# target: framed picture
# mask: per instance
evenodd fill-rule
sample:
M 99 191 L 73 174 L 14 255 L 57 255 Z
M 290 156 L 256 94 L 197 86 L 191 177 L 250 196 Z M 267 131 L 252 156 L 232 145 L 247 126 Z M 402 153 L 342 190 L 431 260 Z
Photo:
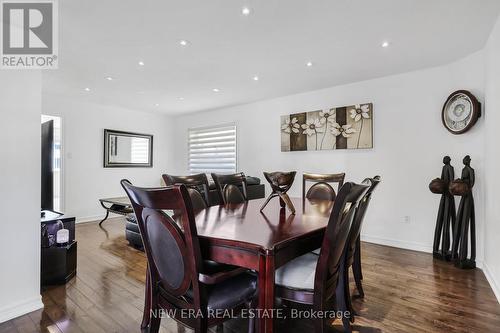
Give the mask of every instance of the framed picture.
M 366 149 L 373 148 L 373 103 L 366 103 L 354 105 L 300 113 L 281 116 L 281 151 L 331 150 L 336 149 Z

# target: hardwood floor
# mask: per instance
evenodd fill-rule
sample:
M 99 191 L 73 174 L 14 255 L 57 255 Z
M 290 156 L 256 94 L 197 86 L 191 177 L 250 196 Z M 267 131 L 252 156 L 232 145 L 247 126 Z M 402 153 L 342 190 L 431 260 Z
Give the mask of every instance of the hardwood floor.
M 354 300 L 354 306 L 358 313 L 354 327 L 354 332 L 500 332 L 500 307 L 481 270 L 464 271 L 442 262 L 436 261 L 428 254 L 363 243 L 363 261 L 365 298 Z M 42 293 L 45 308 L 1 324 L 0 332 L 88 332 L 92 333 L 107 332 L 139 332 L 143 306 L 146 260 L 144 254 L 128 246 L 124 236 L 124 223 L 121 217 L 104 222 L 102 230 L 96 223 L 77 225 L 78 255 L 78 275 L 65 286 L 51 287 Z M 277 332 L 313 332 L 310 320 L 288 320 L 277 322 Z M 246 332 L 245 320 L 234 320 L 224 325 L 224 333 Z M 180 327 L 172 320 L 163 320 L 161 332 L 191 332 Z M 337 320 L 332 331 L 341 331 L 341 325 Z

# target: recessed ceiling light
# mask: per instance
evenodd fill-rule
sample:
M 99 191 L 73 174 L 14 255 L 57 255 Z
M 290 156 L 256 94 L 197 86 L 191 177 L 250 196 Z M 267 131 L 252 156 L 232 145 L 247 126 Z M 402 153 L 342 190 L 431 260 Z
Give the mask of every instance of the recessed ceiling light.
M 390 44 L 388 41 L 384 41 L 381 45 L 383 48 L 387 48 Z
M 87 87 L 83 89 L 86 91 L 87 92 L 91 91 L 90 90 L 90 88 Z
M 313 65 L 314 64 L 310 61 L 306 63 L 307 68 L 308 67 L 312 67 Z
M 106 80 L 111 81 L 113 80 L 113 77 L 108 76 L 107 75 Z
M 258 81 L 259 79 L 259 77 L 258 76 L 254 76 L 253 79 L 254 81 Z
M 161 105 L 159 103 L 155 103 L 154 106 L 157 107 Z
M 146 64 L 142 61 L 139 61 L 138 64 L 139 66 L 143 66 Z
M 180 40 L 179 43 L 181 46 L 186 46 L 190 43 L 186 40 Z
M 217 88 L 213 88 L 212 91 L 214 92 L 218 92 L 221 90 Z
M 250 8 L 246 7 L 243 7 L 242 10 L 242 14 L 246 16 L 248 16 L 251 12 Z

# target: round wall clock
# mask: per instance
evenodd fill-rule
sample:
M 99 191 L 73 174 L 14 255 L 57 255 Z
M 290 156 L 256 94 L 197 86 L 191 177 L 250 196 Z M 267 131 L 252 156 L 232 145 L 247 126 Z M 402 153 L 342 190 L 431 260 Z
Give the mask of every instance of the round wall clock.
M 468 91 L 464 90 L 459 90 L 451 94 L 446 101 L 443 107 L 442 114 L 442 121 L 447 130 L 454 134 L 461 134 L 466 132 L 474 126 L 481 114 L 481 105 L 477 98 Z

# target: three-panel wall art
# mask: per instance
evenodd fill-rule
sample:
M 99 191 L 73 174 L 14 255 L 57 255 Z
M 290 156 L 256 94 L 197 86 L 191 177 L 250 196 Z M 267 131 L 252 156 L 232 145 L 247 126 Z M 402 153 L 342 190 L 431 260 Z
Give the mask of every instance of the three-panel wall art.
M 373 148 L 373 103 L 361 104 L 327 109 L 293 114 L 281 116 L 281 151 L 298 151 L 344 149 L 362 149 Z

